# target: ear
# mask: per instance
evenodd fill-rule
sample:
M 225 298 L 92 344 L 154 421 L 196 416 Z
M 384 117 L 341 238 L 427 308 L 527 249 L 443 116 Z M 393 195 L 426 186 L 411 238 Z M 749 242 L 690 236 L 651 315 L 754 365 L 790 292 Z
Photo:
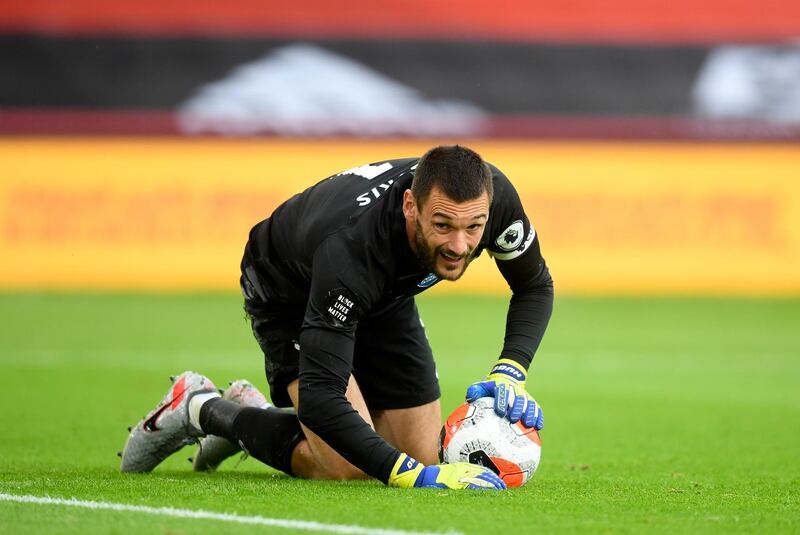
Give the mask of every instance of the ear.
M 406 189 L 404 193 L 403 200 L 403 212 L 405 217 L 407 221 L 415 221 L 416 217 L 416 203 L 412 193 L 410 189 Z

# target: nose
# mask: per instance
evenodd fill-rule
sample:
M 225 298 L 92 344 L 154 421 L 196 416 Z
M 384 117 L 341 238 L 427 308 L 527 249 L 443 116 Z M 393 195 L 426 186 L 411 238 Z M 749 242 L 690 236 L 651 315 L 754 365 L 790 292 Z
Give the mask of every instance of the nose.
M 469 245 L 467 239 L 466 233 L 462 231 L 457 231 L 452 234 L 451 238 L 448 243 L 448 247 L 451 253 L 461 256 L 466 255 L 469 250 Z

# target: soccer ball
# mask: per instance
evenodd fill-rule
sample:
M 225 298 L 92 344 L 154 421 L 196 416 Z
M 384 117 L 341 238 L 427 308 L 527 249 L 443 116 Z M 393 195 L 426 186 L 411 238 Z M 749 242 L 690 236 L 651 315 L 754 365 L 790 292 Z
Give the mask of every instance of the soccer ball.
M 541 442 L 537 429 L 524 427 L 521 422 L 512 424 L 508 419 L 498 416 L 494 411 L 494 398 L 486 397 L 460 405 L 447 419 L 440 433 L 439 453 L 440 461 L 446 463 L 467 462 L 484 466 L 492 470 L 510 487 L 519 487 L 525 484 L 538 468 L 541 455 Z

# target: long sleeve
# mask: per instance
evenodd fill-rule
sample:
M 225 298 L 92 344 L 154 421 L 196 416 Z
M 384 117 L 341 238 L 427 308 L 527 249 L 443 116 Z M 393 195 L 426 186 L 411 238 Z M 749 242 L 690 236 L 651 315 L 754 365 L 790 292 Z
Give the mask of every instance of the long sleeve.
M 518 362 L 527 368 L 530 364 L 547 328 L 553 307 L 554 295 L 553 282 L 545 262 L 539 253 L 538 242 L 533 249 L 517 259 L 506 261 L 498 260 L 497 265 L 512 290 L 512 294 L 507 315 L 505 336 L 501 356 Z
M 346 398 L 345 394 L 352 364 L 354 340 L 346 335 L 323 328 L 306 328 L 301 333 L 299 406 L 298 415 L 300 421 L 315 433 L 349 462 L 369 475 L 386 483 L 392 468 L 400 452 L 384 441 L 355 410 Z
M 325 241 L 316 252 L 313 267 L 310 296 L 300 336 L 299 397 L 298 416 L 300 421 L 352 464 L 371 476 L 385 482 L 400 452 L 391 446 L 372 429 L 347 400 L 346 391 L 353 365 L 356 329 L 360 318 L 382 294 L 382 272 L 372 264 L 368 255 L 347 254 L 349 246 L 358 246 L 340 236 Z

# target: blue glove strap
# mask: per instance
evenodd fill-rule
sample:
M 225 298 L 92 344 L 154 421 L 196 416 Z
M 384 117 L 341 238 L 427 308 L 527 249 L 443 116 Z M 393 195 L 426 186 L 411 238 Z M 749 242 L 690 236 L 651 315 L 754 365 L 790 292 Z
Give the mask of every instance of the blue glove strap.
M 492 369 L 489 375 L 495 375 L 499 374 L 504 375 L 517 382 L 518 383 L 525 383 L 527 376 L 524 370 L 519 367 L 519 364 L 515 363 L 512 366 L 511 362 L 506 359 L 501 359 Z

